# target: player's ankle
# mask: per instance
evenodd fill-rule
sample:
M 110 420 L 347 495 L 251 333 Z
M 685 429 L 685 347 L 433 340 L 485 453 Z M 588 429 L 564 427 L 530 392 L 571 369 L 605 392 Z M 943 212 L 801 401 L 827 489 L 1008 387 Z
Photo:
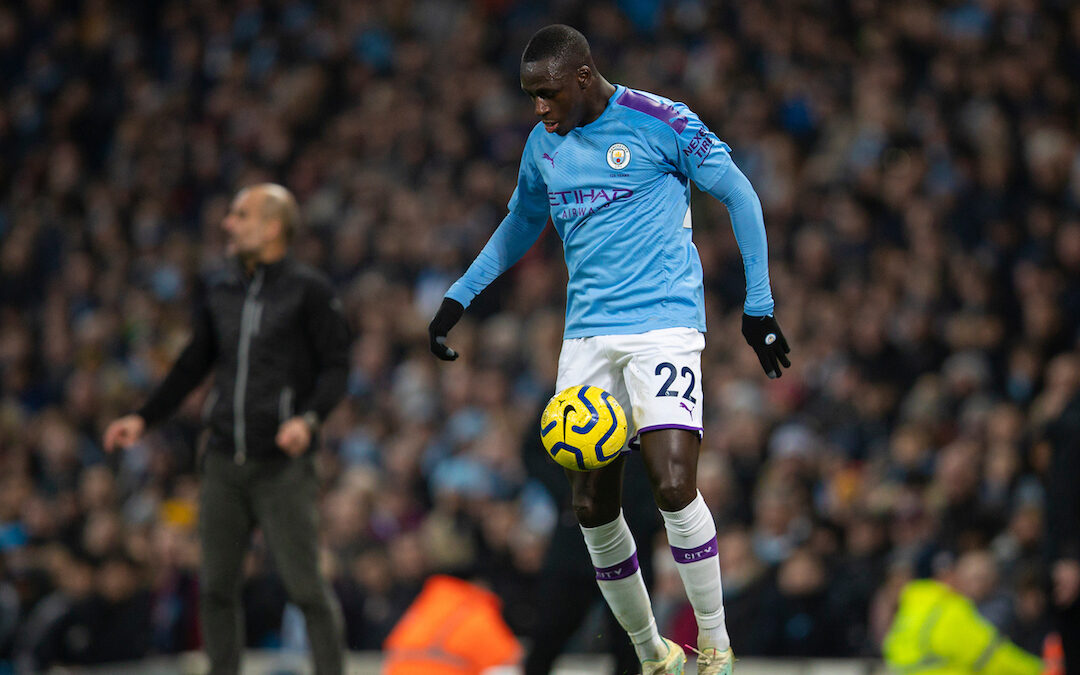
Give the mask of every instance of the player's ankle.
M 635 651 L 640 662 L 651 661 L 658 661 L 666 658 L 668 650 L 670 649 L 661 636 L 658 634 L 643 642 L 634 644 Z
M 700 651 L 705 651 L 709 649 L 715 649 L 719 652 L 726 651 L 730 646 L 730 638 L 725 626 L 717 629 L 701 629 L 698 634 L 697 647 Z

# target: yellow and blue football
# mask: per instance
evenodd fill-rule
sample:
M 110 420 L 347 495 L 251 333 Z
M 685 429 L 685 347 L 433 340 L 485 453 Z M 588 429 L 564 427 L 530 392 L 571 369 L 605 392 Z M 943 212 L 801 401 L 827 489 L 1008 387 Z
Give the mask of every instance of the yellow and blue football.
M 622 407 L 613 395 L 597 386 L 578 385 L 565 389 L 551 398 L 542 414 L 540 424 L 541 440 L 550 457 L 563 467 L 576 471 L 588 471 L 598 469 L 612 462 L 619 454 L 625 445 L 627 433 L 627 419 Z

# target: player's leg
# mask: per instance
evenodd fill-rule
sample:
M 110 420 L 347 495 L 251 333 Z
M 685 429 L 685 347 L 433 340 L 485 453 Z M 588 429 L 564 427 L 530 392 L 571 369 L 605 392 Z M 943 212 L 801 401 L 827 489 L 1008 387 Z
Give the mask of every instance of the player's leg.
M 621 510 L 622 478 L 625 459 L 624 454 L 602 469 L 588 472 L 566 471 L 572 490 L 572 504 L 596 572 L 597 583 L 608 605 L 630 639 L 640 660 L 655 660 L 666 654 L 667 648 L 659 634 L 638 560 L 636 544 Z
M 241 601 L 242 561 L 248 550 L 253 523 L 243 482 L 242 468 L 220 453 L 210 452 L 203 459 L 201 479 L 198 531 L 202 551 L 199 588 L 201 629 L 212 675 L 234 675 L 240 672 L 240 659 L 244 644 L 244 628 Z
M 696 487 L 696 467 L 700 441 L 696 434 L 682 429 L 659 429 L 643 433 L 640 438 L 642 453 L 653 487 L 655 498 L 663 517 L 670 547 L 699 627 L 698 649 L 704 651 L 712 648 L 722 653 L 731 647 L 724 612 L 715 524 L 712 515 Z
M 630 357 L 625 370 L 627 384 L 635 414 L 636 431 L 656 502 L 663 516 L 670 546 L 699 627 L 698 647 L 712 656 L 728 651 L 730 645 L 724 615 L 715 526 L 711 513 L 696 487 L 697 464 L 700 447 L 702 395 L 700 371 L 700 353 L 704 346 L 704 336 L 692 329 L 669 329 L 628 337 L 619 344 Z
M 312 456 L 303 456 L 270 468 L 258 477 L 253 488 L 253 507 L 259 526 L 262 530 L 290 600 L 303 612 L 316 675 L 338 675 L 344 670 L 344 632 L 341 611 L 336 597 L 319 569 L 317 492 L 318 486 Z
M 637 548 L 621 509 L 623 468 L 625 460 L 623 455 L 604 468 L 588 472 L 566 471 L 572 494 L 572 505 L 596 573 L 597 583 L 609 607 L 634 644 L 636 653 L 642 661 L 663 657 L 669 651 L 658 632 L 637 557 Z M 565 339 L 560 355 L 556 391 L 579 384 L 588 384 L 606 389 L 624 406 L 629 406 L 629 398 L 617 365 L 610 361 L 607 348 L 601 338 Z
M 638 440 L 655 501 L 662 513 L 680 511 L 692 503 L 698 495 L 696 485 L 697 465 L 700 448 L 700 440 L 697 433 L 679 428 L 661 428 L 648 431 L 640 435 Z

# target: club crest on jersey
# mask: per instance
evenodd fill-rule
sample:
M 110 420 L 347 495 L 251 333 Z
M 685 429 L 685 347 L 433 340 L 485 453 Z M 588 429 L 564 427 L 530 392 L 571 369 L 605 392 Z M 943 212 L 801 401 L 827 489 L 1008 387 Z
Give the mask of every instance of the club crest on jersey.
M 630 150 L 625 144 L 619 143 L 615 143 L 608 148 L 606 155 L 607 164 L 613 169 L 618 170 L 624 169 L 629 163 L 631 156 Z

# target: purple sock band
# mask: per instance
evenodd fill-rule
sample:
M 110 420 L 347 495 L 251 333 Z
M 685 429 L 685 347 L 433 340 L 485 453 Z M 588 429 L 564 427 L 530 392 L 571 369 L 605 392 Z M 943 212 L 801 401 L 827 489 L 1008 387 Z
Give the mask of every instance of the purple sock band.
M 684 564 L 695 562 L 718 555 L 717 540 L 715 536 L 704 544 L 695 548 L 687 549 L 674 546 L 670 546 L 674 558 L 677 563 Z
M 595 567 L 597 581 L 610 581 L 627 578 L 637 572 L 639 567 L 636 551 L 628 559 L 618 564 L 608 567 L 601 568 Z

